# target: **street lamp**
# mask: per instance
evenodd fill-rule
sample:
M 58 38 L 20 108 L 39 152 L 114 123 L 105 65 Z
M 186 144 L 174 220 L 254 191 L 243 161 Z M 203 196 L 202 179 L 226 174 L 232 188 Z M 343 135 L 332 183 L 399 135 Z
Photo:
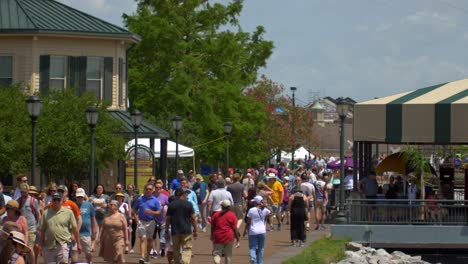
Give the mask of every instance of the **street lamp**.
M 32 147 L 31 168 L 31 183 L 35 185 L 35 172 L 36 150 L 36 125 L 41 109 L 42 103 L 39 97 L 34 95 L 31 95 L 26 101 L 27 108 L 31 119 L 32 127 Z
M 179 116 L 174 116 L 172 119 L 173 129 L 175 130 L 176 140 L 176 147 L 175 164 L 176 162 L 175 174 L 173 175 L 177 175 L 177 170 L 179 170 L 179 149 L 178 151 L 179 143 L 179 135 L 181 128 L 182 130 L 183 121 L 181 117 Z
M 94 154 L 95 156 L 94 145 L 94 133 L 99 116 L 99 112 L 95 105 L 87 108 L 85 112 L 86 116 L 87 122 L 90 128 L 90 161 L 89 182 L 89 193 L 92 193 L 92 191 L 95 185 L 95 172 L 94 165 L 95 161 Z
M 341 97 L 336 99 L 336 110 L 340 119 L 340 182 L 339 205 L 339 211 L 337 215 L 336 222 L 338 224 L 346 224 L 346 216 L 344 210 L 344 167 L 345 163 L 344 158 L 344 122 L 349 111 L 351 107 L 350 103 L 344 98 Z
M 233 126 L 231 122 L 226 122 L 224 125 L 224 131 L 226 142 L 226 177 L 230 176 L 229 175 L 229 142 L 230 136 L 232 129 Z
M 292 150 L 292 160 L 291 169 L 294 169 L 294 155 L 295 149 L 294 145 L 295 139 L 295 115 L 294 117 L 295 109 L 295 91 L 298 89 L 295 87 L 290 87 L 290 89 L 292 93 L 292 104 L 293 108 L 291 114 L 291 124 Z
M 134 140 L 135 144 L 134 149 L 134 184 L 137 191 L 139 189 L 138 184 L 138 130 L 141 124 L 142 120 L 142 114 L 139 110 L 135 110 L 135 111 L 131 113 L 131 117 L 132 123 L 134 130 Z

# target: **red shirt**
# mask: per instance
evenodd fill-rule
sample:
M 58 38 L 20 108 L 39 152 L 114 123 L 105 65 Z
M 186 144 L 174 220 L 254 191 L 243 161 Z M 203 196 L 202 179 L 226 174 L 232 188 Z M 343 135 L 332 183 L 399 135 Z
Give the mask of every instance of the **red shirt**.
M 161 193 L 167 195 L 165 196 L 170 197 L 171 196 L 167 190 L 163 189 L 162 188 Z
M 222 215 L 221 215 L 223 211 L 219 211 L 214 213 L 211 220 L 211 224 L 213 229 L 213 242 L 218 244 L 219 243 L 229 243 L 234 241 L 234 231 L 237 225 L 237 217 L 232 211 L 228 211 Z

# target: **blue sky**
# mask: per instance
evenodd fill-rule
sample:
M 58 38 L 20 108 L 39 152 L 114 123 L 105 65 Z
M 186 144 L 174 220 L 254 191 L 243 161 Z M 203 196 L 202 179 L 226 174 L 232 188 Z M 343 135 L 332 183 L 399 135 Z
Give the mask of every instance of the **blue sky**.
M 297 86 L 296 98 L 301 102 L 309 102 L 315 96 L 349 96 L 359 102 L 441 83 L 467 78 L 468 74 L 468 1 L 460 0 L 290 0 L 245 0 L 240 22 L 244 31 L 253 31 L 258 24 L 264 26 L 267 32 L 265 38 L 274 42 L 275 46 L 274 52 L 268 61 L 267 68 L 260 70 L 271 79 L 288 87 Z M 132 13 L 136 8 L 136 2 L 132 0 L 59 0 L 66 4 L 115 24 L 122 26 L 122 13 Z M 216 2 L 225 2 L 228 0 L 220 0 Z

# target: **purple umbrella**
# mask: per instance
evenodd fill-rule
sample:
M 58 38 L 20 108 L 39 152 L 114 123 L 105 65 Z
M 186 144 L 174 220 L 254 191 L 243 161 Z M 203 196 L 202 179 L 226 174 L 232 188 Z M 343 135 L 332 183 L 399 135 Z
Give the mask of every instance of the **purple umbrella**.
M 334 161 L 327 163 L 327 167 L 331 169 L 339 169 L 341 165 L 341 160 L 338 160 Z M 347 167 L 353 168 L 353 158 L 351 157 L 345 157 L 345 162 L 344 166 Z

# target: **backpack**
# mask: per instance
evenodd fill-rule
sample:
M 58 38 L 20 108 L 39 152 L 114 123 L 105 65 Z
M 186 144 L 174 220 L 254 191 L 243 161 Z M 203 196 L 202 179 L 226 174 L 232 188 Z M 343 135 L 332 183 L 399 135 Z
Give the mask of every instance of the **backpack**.
M 36 208 L 35 208 L 34 204 L 36 200 L 34 197 L 30 196 L 29 198 L 29 202 L 31 210 L 35 218 L 36 222 L 38 221 L 38 217 Z M 20 206 L 19 209 L 21 210 L 24 204 L 24 203 L 20 202 L 22 201 L 21 197 L 19 198 L 17 199 L 19 200 L 17 200 Z

